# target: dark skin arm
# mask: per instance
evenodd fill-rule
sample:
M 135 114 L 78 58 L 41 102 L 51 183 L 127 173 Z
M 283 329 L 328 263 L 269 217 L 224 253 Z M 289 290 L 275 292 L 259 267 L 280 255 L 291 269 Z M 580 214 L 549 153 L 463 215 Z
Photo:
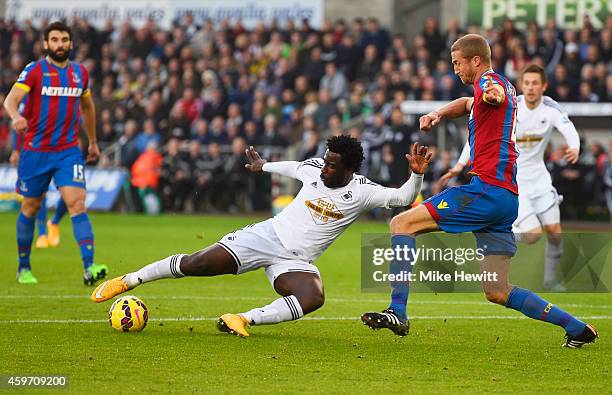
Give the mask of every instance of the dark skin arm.
M 410 153 L 405 156 L 409 163 L 411 169 L 414 173 L 423 174 L 427 171 L 428 165 L 432 158 L 433 153 L 428 151 L 427 146 L 421 146 L 414 142 Z M 262 156 L 251 146 L 245 150 L 245 153 L 249 162 L 245 167 L 252 172 L 261 172 L 263 165 L 268 162 L 260 157 Z
M 429 152 L 427 146 L 422 146 L 416 143 L 412 145 L 411 153 L 406 154 L 405 156 L 409 163 L 411 169 L 413 173 L 420 174 L 424 174 L 427 170 L 429 164 L 433 156 L 433 152 Z
M 258 152 L 253 148 L 255 147 L 251 146 L 245 150 L 245 153 L 249 162 L 249 163 L 244 166 L 250 171 L 253 172 L 261 172 L 263 165 L 268 162 L 264 159 L 262 159 Z

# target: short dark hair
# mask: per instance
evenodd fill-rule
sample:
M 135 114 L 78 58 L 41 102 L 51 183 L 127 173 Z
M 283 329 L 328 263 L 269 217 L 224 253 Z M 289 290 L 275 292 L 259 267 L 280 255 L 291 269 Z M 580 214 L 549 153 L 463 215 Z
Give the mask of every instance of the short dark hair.
M 536 64 L 530 64 L 525 67 L 521 73 L 520 78 L 521 79 L 522 79 L 525 73 L 536 73 L 540 75 L 543 84 L 547 84 L 547 78 L 545 70 L 543 68 Z
M 467 34 L 456 40 L 451 48 L 451 52 L 460 51 L 465 58 L 471 58 L 478 56 L 482 59 L 484 63 L 490 65 L 491 63 L 491 50 L 489 45 L 485 38 L 477 34 Z
M 338 136 L 332 136 L 327 141 L 327 147 L 329 151 L 340 155 L 343 165 L 347 168 L 351 169 L 355 172 L 358 172 L 364 159 L 364 153 L 360 142 L 356 139 L 346 135 L 342 135 Z
M 72 41 L 72 33 L 70 28 L 63 22 L 59 21 L 55 21 L 47 26 L 44 31 L 44 35 L 43 36 L 45 41 L 48 41 L 50 32 L 53 31 L 67 32 L 71 41 Z

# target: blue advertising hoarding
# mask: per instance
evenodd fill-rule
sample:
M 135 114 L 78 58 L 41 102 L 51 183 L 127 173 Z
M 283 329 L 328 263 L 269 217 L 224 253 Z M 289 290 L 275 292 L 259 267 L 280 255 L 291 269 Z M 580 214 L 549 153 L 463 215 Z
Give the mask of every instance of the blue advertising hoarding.
M 87 190 L 86 207 L 92 210 L 107 211 L 111 210 L 121 190 L 127 175 L 127 171 L 123 169 L 100 169 L 87 167 L 85 171 L 86 176 Z M 15 186 L 17 178 L 17 168 L 7 165 L 0 165 L 0 195 L 0 199 L 15 199 Z M 60 194 L 52 181 L 47 196 L 47 207 L 55 208 L 60 198 Z

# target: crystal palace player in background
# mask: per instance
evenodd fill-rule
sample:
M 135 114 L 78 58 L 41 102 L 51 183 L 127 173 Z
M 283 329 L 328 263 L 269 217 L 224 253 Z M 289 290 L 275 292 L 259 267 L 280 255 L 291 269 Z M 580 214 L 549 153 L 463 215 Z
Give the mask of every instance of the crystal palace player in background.
M 536 243 L 541 237 L 543 228 L 547 235 L 544 264 L 543 288 L 554 291 L 565 291 L 565 287 L 558 282 L 557 273 L 563 250 L 563 240 L 561 235 L 560 212 L 559 205 L 562 200 L 552 183 L 551 177 L 544 162 L 544 152 L 549 142 L 554 129 L 558 130 L 564 137 L 568 146 L 565 151 L 564 158 L 568 163 L 575 164 L 579 158 L 580 140 L 575 127 L 564 110 L 552 98 L 543 95 L 547 87 L 546 73 L 539 65 L 531 64 L 523 70 L 519 82 L 523 94 L 517 97 L 517 109 L 516 140 L 520 153 L 517 163 L 517 181 L 519 189 L 519 202 L 518 215 L 513 227 L 514 232 L 518 239 L 528 244 Z M 459 174 L 468 162 L 470 149 L 467 141 L 458 163 L 441 178 L 442 183 Z
M 515 146 L 515 122 L 517 105 L 515 89 L 508 80 L 493 71 L 491 67 L 491 50 L 485 38 L 475 34 L 469 34 L 457 40 L 450 49 L 454 71 L 464 84 L 474 84 L 474 98 L 460 98 L 420 118 L 420 129 L 428 131 L 444 118 L 456 118 L 469 114 L 469 131 L 470 155 L 473 177 L 470 184 L 448 189 L 430 198 L 420 205 L 393 218 L 391 224 L 393 249 L 416 248 L 415 234 L 441 230 L 450 233 L 474 232 L 478 248 L 483 249 L 485 258 L 481 264 L 481 271 L 497 273 L 497 281 L 483 282 L 484 293 L 489 301 L 521 312 L 531 318 L 552 323 L 566 329 L 566 341 L 563 346 L 575 348 L 594 341 L 598 334 L 593 327 L 581 321 L 530 291 L 510 284 L 509 279 L 510 257 L 514 256 L 516 249 L 512 228 L 518 212 L 518 191 L 516 179 L 516 161 L 518 153 Z M 388 328 L 400 336 L 408 333 L 406 310 L 408 296 L 408 283 L 392 283 L 391 306 L 381 313 L 372 312 L 363 314 L 362 321 L 373 329 Z M 395 270 L 408 271 L 412 269 L 411 261 L 394 261 Z
M 19 283 L 38 283 L 30 268 L 30 253 L 34 232 L 35 218 L 52 178 L 58 188 L 71 216 L 75 238 L 79 246 L 84 268 L 84 282 L 90 286 L 107 274 L 107 265 L 94 264 L 94 239 L 92 227 L 85 209 L 85 163 L 78 146 L 78 133 L 82 113 L 83 123 L 89 138 L 87 161 L 96 161 L 100 155 L 96 141 L 95 118 L 95 108 L 88 86 L 89 77 L 85 67 L 68 60 L 72 45 L 72 33 L 64 23 L 54 22 L 45 29 L 43 45 L 47 55 L 44 59 L 28 64 L 19 76 L 3 104 L 11 118 L 14 129 L 19 133 L 25 133 L 24 140 L 18 163 L 18 177 L 16 189 L 24 198 L 17 222 L 17 237 L 19 266 L 17 277 Z M 27 94 L 28 99 L 22 115 L 19 111 L 19 104 Z

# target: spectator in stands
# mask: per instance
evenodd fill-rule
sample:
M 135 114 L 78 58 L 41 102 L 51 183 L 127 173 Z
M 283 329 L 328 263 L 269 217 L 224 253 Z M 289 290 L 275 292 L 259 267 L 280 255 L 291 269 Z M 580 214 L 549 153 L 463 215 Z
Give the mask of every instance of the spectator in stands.
M 163 159 L 161 166 L 161 193 L 164 208 L 171 211 L 178 210 L 182 211 L 191 189 L 190 186 L 191 181 L 189 177 L 191 169 L 189 159 L 186 155 L 180 152 L 180 142 L 177 138 L 172 138 L 168 141 L 167 148 L 167 152 Z
M 121 161 L 121 166 L 125 167 L 130 168 L 140 154 L 140 152 L 137 148 L 135 138 L 137 133 L 138 125 L 136 121 L 130 118 L 125 125 L 124 133 L 119 140 Z
M 261 140 L 261 144 L 268 146 L 286 146 L 287 142 L 284 137 L 280 135 L 277 124 L 277 119 L 273 114 L 269 114 L 265 116 L 264 123 L 264 132 Z
M 249 185 L 252 178 L 245 166 L 248 162 L 244 153 L 246 148 L 245 140 L 241 137 L 237 137 L 232 141 L 231 148 L 231 154 L 225 159 L 224 170 L 224 183 L 222 188 L 217 193 L 223 194 L 223 209 L 231 212 L 244 211 L 252 211 L 248 198 L 249 194 Z
M 325 69 L 325 74 L 322 78 L 320 84 L 320 90 L 328 90 L 330 94 L 333 101 L 336 101 L 346 96 L 348 91 L 348 84 L 345 76 L 342 71 L 337 70 L 336 65 L 332 62 L 326 64 Z
M 245 138 L 245 144 L 261 146 L 262 151 L 274 156 L 278 151 L 272 148 L 303 140 L 310 142 L 307 148 L 314 150 L 316 137 L 322 140 L 330 133 L 347 133 L 347 122 L 363 114 L 362 139 L 370 145 L 369 170 L 384 180 L 397 180 L 399 173 L 391 161 L 405 162 L 402 154 L 391 151 L 395 144 L 391 138 L 384 150 L 371 132 L 398 128 L 392 119 L 395 108 L 404 100 L 450 100 L 469 93 L 453 74 L 446 56 L 452 44 L 463 31 L 455 17 L 441 32 L 434 17 L 424 20 L 422 34 L 409 38 L 397 33 L 392 40 L 376 19 L 328 22 L 318 31 L 306 22 L 298 29 L 292 20 L 285 26 L 260 23 L 249 31 L 238 22 L 218 21 L 216 27 L 210 19 L 198 26 L 190 15 L 186 15 L 165 31 L 151 21 L 136 29 L 127 22 L 115 27 L 110 20 L 101 30 L 76 17 L 72 19 L 75 36 L 75 56 L 90 70 L 92 94 L 99 108 L 98 124 L 99 140 L 118 144 L 124 166 L 131 166 L 138 156 L 137 143 L 142 150 L 149 138 L 134 138 L 140 124 L 146 130 L 150 121 L 162 144 L 176 138 L 184 151 L 196 140 L 211 152 L 221 148 L 212 142 L 222 143 L 225 153 L 236 138 Z M 491 43 L 495 70 L 502 71 L 509 65 L 509 78 L 520 69 L 526 58 L 545 66 L 550 82 L 547 94 L 560 101 L 612 102 L 612 79 L 609 72 L 611 53 L 612 17 L 608 17 L 604 28 L 598 31 L 587 18 L 578 35 L 569 30 L 562 31 L 551 18 L 541 30 L 533 21 L 522 34 L 509 19 L 503 22 L 503 28 L 493 27 L 485 32 Z M 42 56 L 38 29 L 29 22 L 18 23 L 0 20 L 0 94 L 10 88 L 24 64 Z M 217 188 L 214 183 L 225 176 L 221 169 L 199 188 L 208 191 Z M 256 180 L 258 190 L 264 198 L 269 188 L 269 178 L 262 177 Z M 215 205 L 204 203 L 198 206 L 206 210 Z M 217 161 L 207 154 L 202 161 Z
M 579 89 L 578 101 L 583 102 L 588 102 L 595 103 L 599 101 L 599 98 L 597 94 L 592 91 L 592 87 L 590 83 L 586 81 L 582 81 L 580 84 Z
M 330 117 L 338 113 L 336 105 L 333 101 L 329 90 L 324 88 L 319 91 L 318 98 L 318 105 L 316 110 L 313 115 L 317 126 L 318 130 L 325 130 L 328 126 Z
M 412 131 L 405 121 L 403 112 L 398 108 L 394 108 L 391 113 L 391 117 L 390 132 L 387 137 L 386 141 L 391 147 L 393 157 L 396 159 L 390 167 L 394 168 L 390 171 L 394 174 L 403 174 L 404 179 L 400 184 L 408 178 L 408 162 L 405 160 L 398 160 L 399 158 L 404 159 L 405 154 L 409 152 L 412 141 L 411 135 Z
M 429 51 L 435 58 L 439 58 L 445 49 L 444 41 L 440 32 L 436 18 L 430 15 L 425 21 L 425 22 L 422 34 L 425 40 L 426 46 L 429 50 Z
M 516 82 L 521 72 L 526 66 L 530 61 L 527 53 L 521 42 L 517 38 L 510 40 L 510 56 L 505 65 L 504 72 L 505 76 L 513 82 Z
M 361 52 L 355 41 L 353 34 L 347 34 L 342 37 L 341 42 L 337 49 L 336 63 L 338 67 L 346 76 L 350 80 L 355 80 L 357 69 L 360 62 Z
M 147 145 L 145 150 L 134 163 L 131 168 L 131 182 L 133 187 L 137 189 L 142 205 L 147 213 L 159 213 L 159 203 L 156 192 L 157 191 L 160 175 L 161 166 L 163 159 L 162 155 L 158 152 L 156 143 L 152 141 Z
M 140 152 L 144 152 L 146 148 L 151 142 L 155 143 L 156 148 L 158 146 L 161 140 L 160 134 L 156 131 L 154 123 L 151 119 L 146 119 L 143 124 L 143 131 L 138 134 L 135 139 L 135 145 L 136 149 Z
M 373 44 L 369 44 L 371 45 L 366 46 L 364 52 L 364 59 L 361 63 L 358 69 L 356 77 L 357 79 L 366 81 L 370 81 L 374 80 L 376 76 L 380 69 L 380 61 L 378 55 L 378 48 Z
M 321 51 L 320 47 L 313 47 L 310 53 L 310 57 L 304 66 L 303 71 L 304 75 L 308 78 L 308 82 L 309 86 L 313 87 L 318 89 L 319 85 L 321 79 L 325 73 L 325 65 L 321 58 Z
M 360 43 L 360 47 L 367 51 L 368 46 L 373 45 L 376 49 L 375 55 L 377 55 L 379 60 L 382 60 L 390 44 L 390 38 L 386 29 L 380 27 L 377 18 L 369 18 L 367 22 L 367 29 L 363 33 Z

